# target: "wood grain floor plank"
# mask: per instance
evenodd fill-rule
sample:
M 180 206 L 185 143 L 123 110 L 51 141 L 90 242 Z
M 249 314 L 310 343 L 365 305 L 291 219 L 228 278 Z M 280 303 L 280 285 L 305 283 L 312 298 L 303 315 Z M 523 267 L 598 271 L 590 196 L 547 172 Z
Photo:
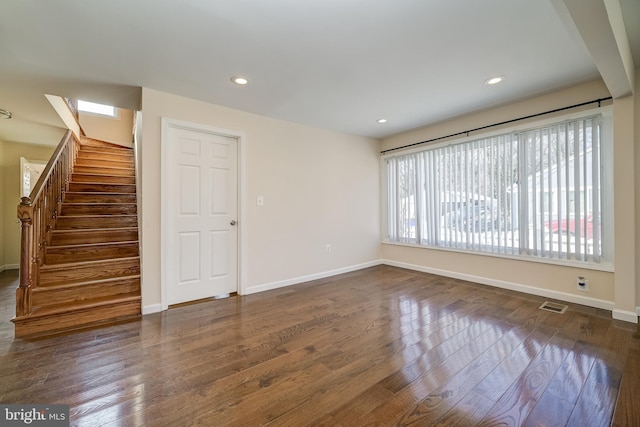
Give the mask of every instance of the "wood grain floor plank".
M 565 360 L 549 385 L 545 393 L 567 401 L 575 405 L 589 374 L 596 359 L 596 355 L 592 347 L 579 340 L 573 347 L 570 354 Z
M 509 388 L 482 422 L 480 426 L 519 426 L 524 423 L 540 397 L 568 354 L 575 341 L 557 334 L 555 334 L 534 360 L 528 366 L 516 382 Z
M 448 411 L 438 420 L 434 422 L 433 427 L 449 427 L 472 426 L 477 425 L 486 415 L 495 404 L 495 402 L 473 391 L 471 391 L 455 406 Z
M 640 360 L 640 340 L 636 338 L 631 344 L 629 354 L 626 360 L 622 375 L 617 403 L 612 423 L 613 427 L 640 426 L 640 405 L 638 405 L 638 400 L 640 396 Z
M 524 427 L 537 427 L 541 426 L 550 427 L 561 427 L 566 425 L 574 409 L 574 404 L 549 393 L 544 393 L 537 401 L 534 408 L 529 415 L 524 423 Z
M 487 348 L 479 346 L 474 350 L 481 352 L 479 356 L 474 352 L 469 354 L 472 358 L 469 364 L 464 367 L 443 384 L 414 406 L 411 411 L 400 420 L 401 424 L 427 425 L 436 424 L 438 419 L 456 405 L 492 370 L 518 345 L 508 334 L 508 330 L 496 331 L 498 339 Z
M 497 402 L 504 394 L 517 380 L 529 365 L 544 347 L 553 335 L 554 331 L 547 328 L 541 328 L 533 330 L 529 327 L 519 330 L 522 342 L 514 352 L 500 364 L 475 387 L 474 391 L 479 394 Z
M 640 425 L 636 402 L 640 386 L 640 344 L 631 337 L 636 328 L 612 319 L 609 312 L 572 304 L 564 315 L 538 310 L 544 298 L 388 266 L 378 266 L 258 294 L 186 305 L 143 317 L 140 321 L 34 340 L 14 340 L 12 323 L 17 272 L 0 272 L 0 403 L 69 403 L 72 426 L 176 426 L 189 425 L 350 426 L 424 425 L 428 426 L 531 425 L 605 426 Z

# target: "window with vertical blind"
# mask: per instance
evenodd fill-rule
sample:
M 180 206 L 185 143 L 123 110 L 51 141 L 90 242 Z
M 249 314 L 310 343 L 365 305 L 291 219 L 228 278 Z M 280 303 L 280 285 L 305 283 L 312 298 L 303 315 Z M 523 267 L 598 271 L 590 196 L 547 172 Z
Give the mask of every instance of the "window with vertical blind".
M 610 157 L 606 142 L 609 138 L 610 123 L 601 113 L 560 121 L 526 130 L 426 148 L 419 150 L 383 156 L 384 173 L 383 198 L 386 202 L 386 241 L 452 249 L 593 263 L 610 260 L 611 231 L 606 228 L 612 216 L 607 190 L 611 181 Z

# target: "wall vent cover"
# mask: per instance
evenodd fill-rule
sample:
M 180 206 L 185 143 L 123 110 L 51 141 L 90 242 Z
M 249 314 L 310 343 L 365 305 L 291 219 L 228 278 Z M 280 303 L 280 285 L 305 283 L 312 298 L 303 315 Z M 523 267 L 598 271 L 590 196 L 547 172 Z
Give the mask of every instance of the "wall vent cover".
M 547 301 L 546 301 L 538 308 L 540 309 L 553 312 L 556 313 L 562 314 L 563 313 L 567 310 L 568 306 L 567 305 L 559 304 Z

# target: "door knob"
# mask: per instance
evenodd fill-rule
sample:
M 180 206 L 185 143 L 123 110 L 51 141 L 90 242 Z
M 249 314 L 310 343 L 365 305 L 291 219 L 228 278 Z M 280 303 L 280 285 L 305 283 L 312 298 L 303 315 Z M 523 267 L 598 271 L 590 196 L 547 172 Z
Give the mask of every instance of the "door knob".
M 230 225 L 235 226 L 237 224 L 236 220 L 231 220 L 230 223 Z

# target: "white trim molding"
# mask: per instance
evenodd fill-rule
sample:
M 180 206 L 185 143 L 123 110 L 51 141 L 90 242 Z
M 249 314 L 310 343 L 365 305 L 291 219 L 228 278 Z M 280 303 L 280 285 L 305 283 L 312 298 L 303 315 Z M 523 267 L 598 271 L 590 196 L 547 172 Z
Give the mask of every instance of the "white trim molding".
M 610 311 L 614 319 L 637 324 L 640 313 L 640 306 L 636 308 L 636 312 L 615 309 L 615 303 L 611 301 L 577 295 L 515 283 L 503 281 L 446 270 L 433 268 L 390 260 L 382 259 L 336 269 L 284 280 L 246 287 L 241 295 L 248 295 L 294 285 L 347 273 L 379 265 L 386 265 L 463 280 L 471 282 L 548 298 Z M 166 310 L 162 304 L 151 304 L 142 308 L 142 315 L 150 314 Z
M 526 285 L 503 281 L 477 276 L 446 270 L 432 268 L 389 260 L 382 260 L 382 264 L 448 277 L 496 287 L 549 298 L 611 311 L 614 312 L 614 302 L 610 301 L 570 294 L 568 293 L 544 289 Z
M 142 308 L 142 315 L 145 315 L 159 312 L 163 311 L 162 306 L 162 304 L 150 304 L 152 305 L 144 306 Z
M 636 324 L 638 323 L 638 314 L 632 311 L 621 310 L 617 309 L 613 309 L 612 312 L 612 316 L 614 319 L 629 322 Z
M 19 264 L 5 264 L 7 265 L 0 266 L 0 272 L 2 272 L 6 270 L 14 270 L 19 269 Z
M 379 265 L 382 263 L 378 260 L 332 270 L 285 280 L 247 287 L 244 294 L 247 295 L 279 288 L 298 284 L 306 282 L 325 278 L 337 275 L 355 271 Z

